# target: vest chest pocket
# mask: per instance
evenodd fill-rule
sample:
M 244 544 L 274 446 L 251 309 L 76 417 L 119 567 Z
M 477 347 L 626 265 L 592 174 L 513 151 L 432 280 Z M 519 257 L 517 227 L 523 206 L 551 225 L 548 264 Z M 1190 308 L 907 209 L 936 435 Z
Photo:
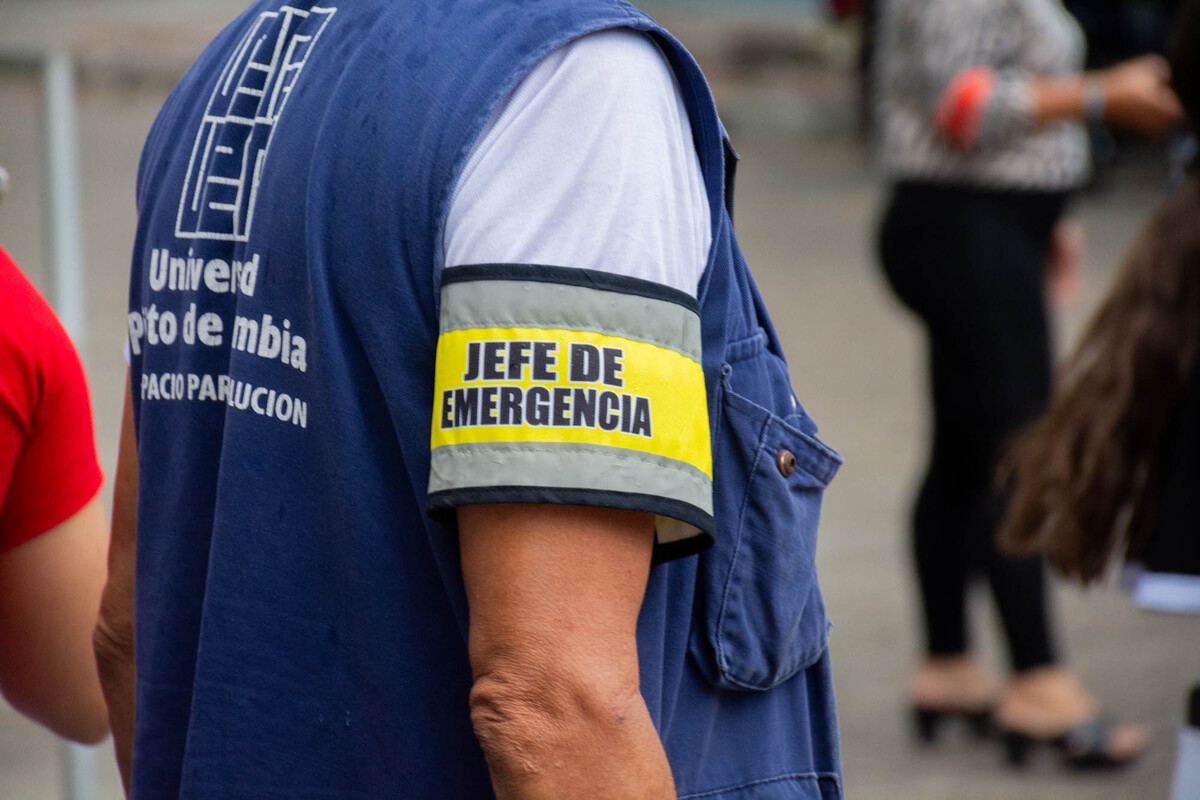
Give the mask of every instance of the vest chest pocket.
M 841 457 L 815 437 L 815 425 L 793 399 L 783 360 L 763 348 L 755 354 L 724 367 L 717 411 L 719 415 L 714 442 L 714 506 L 717 528 L 715 545 L 701 556 L 698 579 L 699 607 L 690 650 L 702 670 L 717 687 L 739 690 L 768 690 L 817 661 L 827 647 L 829 625 L 815 570 L 816 538 L 822 493 L 841 465 Z M 783 404 L 782 415 L 769 409 Z

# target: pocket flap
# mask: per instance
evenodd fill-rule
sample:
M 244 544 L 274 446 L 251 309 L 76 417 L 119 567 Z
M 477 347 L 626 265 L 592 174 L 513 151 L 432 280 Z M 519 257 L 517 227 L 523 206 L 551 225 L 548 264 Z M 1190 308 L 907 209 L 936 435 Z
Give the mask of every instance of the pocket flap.
M 797 411 L 795 424 L 725 386 L 721 394 L 714 500 L 718 513 L 717 543 L 702 558 L 700 575 L 703 604 L 702 625 L 693 641 L 693 653 L 712 682 L 725 689 L 768 690 L 815 662 L 827 647 L 829 624 L 816 576 L 815 549 L 822 493 L 842 463 L 840 455 L 802 428 L 803 414 Z

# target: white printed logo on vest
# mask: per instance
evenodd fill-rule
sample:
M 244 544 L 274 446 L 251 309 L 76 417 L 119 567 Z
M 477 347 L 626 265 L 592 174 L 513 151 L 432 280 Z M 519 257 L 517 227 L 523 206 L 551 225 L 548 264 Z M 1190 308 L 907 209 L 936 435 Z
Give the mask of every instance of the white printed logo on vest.
M 245 242 L 250 236 L 258 190 L 274 134 L 288 99 L 337 8 L 315 6 L 308 10 L 283 5 L 278 11 L 261 13 L 227 61 L 210 98 L 195 139 L 180 200 L 175 234 L 182 238 Z

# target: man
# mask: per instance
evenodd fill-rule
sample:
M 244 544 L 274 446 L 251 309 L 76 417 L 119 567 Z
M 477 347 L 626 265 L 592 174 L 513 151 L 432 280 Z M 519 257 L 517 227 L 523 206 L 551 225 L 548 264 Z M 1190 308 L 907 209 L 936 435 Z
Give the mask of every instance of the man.
M 0 247 L 0 691 L 15 708 L 62 737 L 93 744 L 107 735 L 105 708 L 92 651 L 92 632 L 104 578 L 105 524 L 99 496 L 102 478 L 96 453 L 92 417 L 85 376 L 75 349 L 50 307 L 5 251 Z
M 102 648 L 120 760 L 136 797 L 656 798 L 725 791 L 757 797 L 840 797 L 825 613 L 811 564 L 818 496 L 838 464 L 792 396 L 777 343 L 728 227 L 723 136 L 698 67 L 666 32 L 622 2 L 367 2 L 337 7 L 260 1 L 216 39 L 172 95 L 150 134 L 142 162 L 129 320 L 131 369 L 110 580 L 101 627 L 118 646 Z

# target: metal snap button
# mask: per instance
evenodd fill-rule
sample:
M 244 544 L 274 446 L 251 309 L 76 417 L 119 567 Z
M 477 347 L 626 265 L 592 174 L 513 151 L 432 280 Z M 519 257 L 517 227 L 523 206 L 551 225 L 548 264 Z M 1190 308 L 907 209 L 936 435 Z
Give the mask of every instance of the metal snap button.
M 791 477 L 795 472 L 797 468 L 797 460 L 794 454 L 789 450 L 785 448 L 780 450 L 777 456 L 776 463 L 777 468 L 781 475 L 786 478 Z

